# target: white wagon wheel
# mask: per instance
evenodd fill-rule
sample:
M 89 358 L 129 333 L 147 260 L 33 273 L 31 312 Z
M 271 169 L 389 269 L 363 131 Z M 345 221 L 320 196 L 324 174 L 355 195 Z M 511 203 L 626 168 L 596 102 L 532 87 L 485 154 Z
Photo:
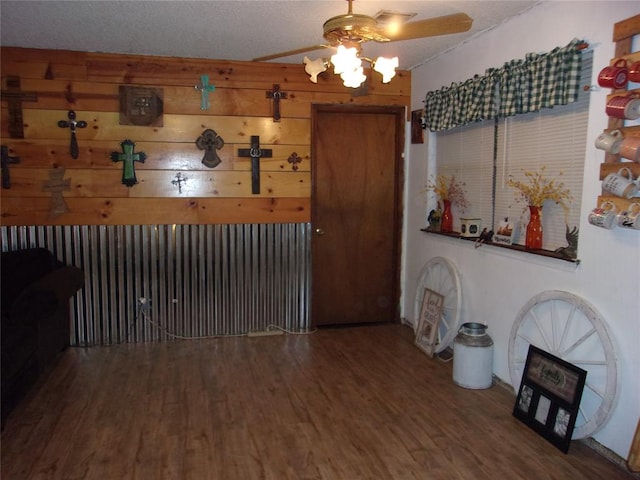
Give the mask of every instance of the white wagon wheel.
M 617 401 L 619 380 L 616 354 L 614 344 L 603 319 L 593 306 L 583 299 L 571 293 L 562 291 L 545 291 L 533 297 L 520 311 L 512 328 L 509 341 L 509 366 L 511 381 L 516 393 L 519 389 L 529 345 L 533 345 L 550 353 L 587 371 L 586 381 L 573 434 L 574 439 L 589 437 L 603 427 L 614 410 Z
M 423 296 L 426 287 L 444 296 L 443 311 L 439 324 L 435 349 L 435 353 L 440 353 L 448 347 L 458 333 L 458 324 L 461 305 L 461 293 L 459 277 L 455 265 L 450 261 L 442 257 L 434 257 L 427 262 L 421 271 L 415 295 L 415 321 L 414 330 L 417 329 L 421 311 Z

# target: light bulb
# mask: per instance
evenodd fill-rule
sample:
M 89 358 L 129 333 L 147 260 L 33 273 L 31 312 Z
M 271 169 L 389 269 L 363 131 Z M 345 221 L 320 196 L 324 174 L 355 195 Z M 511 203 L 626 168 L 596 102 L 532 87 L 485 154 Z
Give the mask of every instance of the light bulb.
M 344 86 L 352 88 L 357 88 L 366 80 L 366 76 L 363 72 L 363 68 L 361 66 L 357 68 L 343 73 L 342 72 L 341 76 Z
M 355 47 L 347 48 L 342 45 L 337 48 L 337 53 L 331 57 L 331 63 L 334 65 L 334 74 L 341 74 L 346 71 L 353 70 L 361 66 L 361 60 L 357 57 L 358 52 Z
M 389 59 L 382 57 L 378 57 L 374 64 L 374 70 L 381 74 L 383 76 L 382 83 L 388 83 L 396 74 L 396 69 L 399 63 L 398 61 L 398 57 L 394 57 Z
M 327 70 L 327 66 L 325 61 L 321 57 L 315 60 L 311 60 L 305 56 L 303 62 L 305 65 L 305 69 L 306 73 L 310 75 L 310 79 L 313 83 L 317 83 L 317 76 L 321 73 Z

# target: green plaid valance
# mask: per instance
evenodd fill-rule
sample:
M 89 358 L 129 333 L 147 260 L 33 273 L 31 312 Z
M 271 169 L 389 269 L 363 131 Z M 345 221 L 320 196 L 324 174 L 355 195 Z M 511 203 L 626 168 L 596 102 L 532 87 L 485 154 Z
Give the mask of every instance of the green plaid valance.
M 585 43 L 575 38 L 570 44 L 543 54 L 529 53 L 524 60 L 513 60 L 504 64 L 502 68 L 486 70 L 484 77 L 477 75 L 470 79 L 436 91 L 428 92 L 425 99 L 425 115 L 427 128 L 433 131 L 445 130 L 477 121 L 537 111 L 543 108 L 550 108 L 556 105 L 565 105 L 576 100 L 579 92 L 582 57 L 578 46 Z

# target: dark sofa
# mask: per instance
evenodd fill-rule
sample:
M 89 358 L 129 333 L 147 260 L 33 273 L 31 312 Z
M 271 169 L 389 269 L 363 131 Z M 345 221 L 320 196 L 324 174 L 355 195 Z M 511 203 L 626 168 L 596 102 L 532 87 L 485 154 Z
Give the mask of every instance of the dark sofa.
M 66 266 L 57 260 L 49 250 L 42 248 L 31 248 L 2 253 L 0 258 L 1 280 L 0 288 L 1 293 L 1 418 L 3 427 L 7 417 L 37 378 L 53 364 L 59 353 L 69 345 L 70 337 L 69 299 L 84 285 L 83 271 L 75 267 Z

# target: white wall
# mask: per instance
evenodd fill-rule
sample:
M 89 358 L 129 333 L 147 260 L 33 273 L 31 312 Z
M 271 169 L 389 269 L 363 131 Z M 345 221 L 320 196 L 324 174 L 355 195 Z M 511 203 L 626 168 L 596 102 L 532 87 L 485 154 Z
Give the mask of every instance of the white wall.
M 617 344 L 621 382 L 619 400 L 611 419 L 593 438 L 626 459 L 640 411 L 640 232 L 618 229 L 610 231 L 591 226 L 586 220 L 600 193 L 599 165 L 603 160 L 603 152 L 593 147 L 595 139 L 607 126 L 607 118 L 604 112 L 607 90 L 599 89 L 592 93 L 590 108 L 578 256 L 581 262 L 578 266 L 562 261 L 487 246 L 475 249 L 473 243 L 419 232 L 425 225 L 426 210 L 424 194 L 420 194 L 428 178 L 427 159 L 428 144 L 410 146 L 407 170 L 406 243 L 403 285 L 403 317 L 414 322 L 414 299 L 419 271 L 426 261 L 435 256 L 443 256 L 453 261 L 460 273 L 463 302 L 461 321 L 480 321 L 488 323 L 488 330 L 494 341 L 494 373 L 509 384 L 508 345 L 510 330 L 521 307 L 534 295 L 547 290 L 569 291 L 589 301 L 603 316 Z M 522 58 L 529 52 L 545 52 L 568 43 L 574 38 L 587 40 L 594 52 L 593 85 L 597 85 L 597 74 L 615 54 L 612 36 L 613 24 L 640 13 L 640 3 L 633 1 L 550 1 L 542 3 L 525 13 L 412 71 L 412 110 L 422 108 L 425 93 L 482 73 L 489 67 L 498 67 L 508 60 Z

